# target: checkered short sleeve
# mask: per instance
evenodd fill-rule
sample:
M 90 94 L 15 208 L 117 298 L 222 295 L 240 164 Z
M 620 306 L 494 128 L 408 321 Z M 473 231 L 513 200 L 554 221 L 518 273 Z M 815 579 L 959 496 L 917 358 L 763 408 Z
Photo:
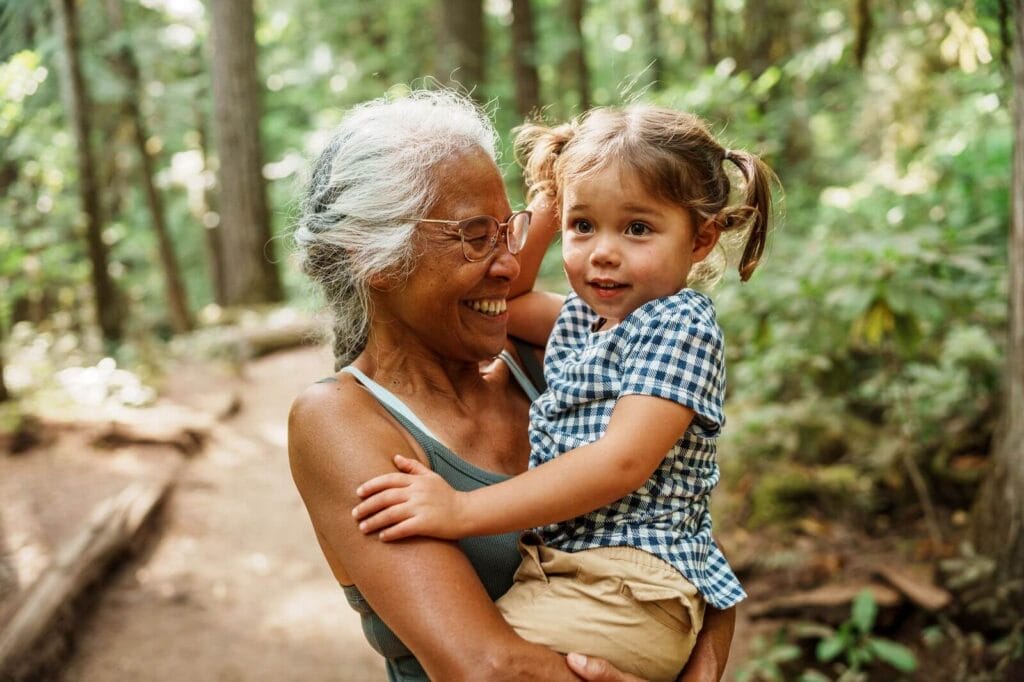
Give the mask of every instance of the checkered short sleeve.
M 722 333 L 716 322 L 708 299 L 695 292 L 686 291 L 695 295 L 658 300 L 652 309 L 627 320 L 639 326 L 633 333 L 634 342 L 624 356 L 620 396 L 633 394 L 654 396 L 676 402 L 694 411 L 695 417 L 690 429 L 695 435 L 706 438 L 716 438 L 725 422 L 723 410 L 725 386 L 724 345 Z

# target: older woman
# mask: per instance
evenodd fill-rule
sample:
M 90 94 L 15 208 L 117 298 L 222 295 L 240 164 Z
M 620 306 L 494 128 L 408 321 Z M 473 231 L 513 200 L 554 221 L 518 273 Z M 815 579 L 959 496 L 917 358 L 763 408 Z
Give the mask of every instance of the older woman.
M 395 453 L 418 459 L 464 490 L 494 483 L 526 469 L 529 451 L 526 427 L 530 400 L 536 393 L 507 339 L 505 301 L 532 283 L 546 238 L 524 247 L 530 214 L 511 212 L 494 158 L 496 135 L 486 116 L 467 100 L 446 92 L 417 92 L 404 99 L 372 101 L 349 112 L 316 164 L 295 237 L 305 272 L 320 286 L 335 318 L 335 353 L 340 373 L 307 389 L 294 403 L 289 422 L 289 449 L 294 479 L 306 505 L 325 556 L 353 608 L 360 612 L 368 641 L 385 657 L 389 680 L 526 679 L 628 679 L 600 660 L 559 654 L 519 638 L 491 603 L 509 587 L 519 560 L 514 534 L 449 542 L 426 538 L 386 544 L 360 533 L 348 511 L 359 502 L 355 489 L 361 482 L 392 470 Z M 733 612 L 711 613 L 683 679 L 718 679 L 732 635 Z M 535 228 L 552 229 L 543 219 Z

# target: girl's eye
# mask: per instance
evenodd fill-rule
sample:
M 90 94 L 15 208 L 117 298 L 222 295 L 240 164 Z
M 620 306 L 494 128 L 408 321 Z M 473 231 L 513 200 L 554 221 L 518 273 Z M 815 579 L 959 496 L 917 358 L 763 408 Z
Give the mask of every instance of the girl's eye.
M 572 222 L 572 227 L 575 232 L 581 234 L 589 234 L 594 231 L 591 223 L 584 219 L 577 219 Z
M 649 233 L 652 229 L 647 224 L 640 222 L 632 222 L 627 226 L 626 233 L 630 236 L 643 236 Z

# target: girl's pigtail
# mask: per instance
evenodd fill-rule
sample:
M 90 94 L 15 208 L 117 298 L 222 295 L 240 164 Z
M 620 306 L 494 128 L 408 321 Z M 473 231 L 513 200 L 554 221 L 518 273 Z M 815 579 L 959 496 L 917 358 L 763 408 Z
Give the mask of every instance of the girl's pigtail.
M 758 266 L 766 245 L 772 208 L 771 183 L 775 177 L 773 171 L 757 156 L 744 151 L 726 150 L 724 158 L 737 166 L 745 180 L 745 192 L 742 206 L 726 208 L 722 213 L 721 227 L 724 231 L 745 225 L 750 224 L 750 232 L 738 266 L 741 281 L 747 281 Z
M 555 165 L 566 144 L 576 135 L 576 123 L 567 123 L 554 127 L 548 127 L 538 124 L 525 124 L 515 129 L 515 157 L 524 170 L 524 177 L 528 190 L 528 200 L 539 193 L 543 193 L 551 197 L 556 196 Z

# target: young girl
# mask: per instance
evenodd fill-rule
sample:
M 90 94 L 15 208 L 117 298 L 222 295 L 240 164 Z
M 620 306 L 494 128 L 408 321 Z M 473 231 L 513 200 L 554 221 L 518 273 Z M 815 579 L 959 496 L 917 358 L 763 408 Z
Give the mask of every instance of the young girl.
M 705 602 L 726 609 L 746 596 L 712 537 L 708 498 L 719 478 L 714 445 L 722 427 L 725 378 L 723 341 L 711 300 L 686 286 L 696 268 L 708 269 L 721 234 L 749 232 L 739 267 L 741 280 L 748 280 L 764 250 L 770 211 L 770 169 L 752 154 L 722 148 L 696 116 L 655 107 L 634 106 L 621 110 L 598 108 L 579 121 L 554 128 L 526 127 L 516 141 L 526 157 L 526 176 L 532 190 L 550 198 L 560 219 L 564 268 L 573 292 L 556 313 L 550 309 L 550 298 L 534 292 L 510 301 L 510 333 L 529 338 L 549 334 L 544 367 L 548 388 L 531 406 L 531 470 L 510 480 L 469 492 L 457 492 L 419 463 L 397 456 L 398 473 L 371 479 L 356 491 L 365 500 L 352 511 L 364 533 L 380 531 L 382 541 L 420 535 L 454 539 L 534 528 L 520 543 L 524 557 L 513 586 L 497 605 L 521 636 L 563 652 L 575 651 L 605 657 L 619 668 L 652 680 L 674 680 L 688 657 L 702 624 Z M 729 205 L 730 183 L 723 164 L 735 163 L 745 179 L 745 195 L 740 205 Z

